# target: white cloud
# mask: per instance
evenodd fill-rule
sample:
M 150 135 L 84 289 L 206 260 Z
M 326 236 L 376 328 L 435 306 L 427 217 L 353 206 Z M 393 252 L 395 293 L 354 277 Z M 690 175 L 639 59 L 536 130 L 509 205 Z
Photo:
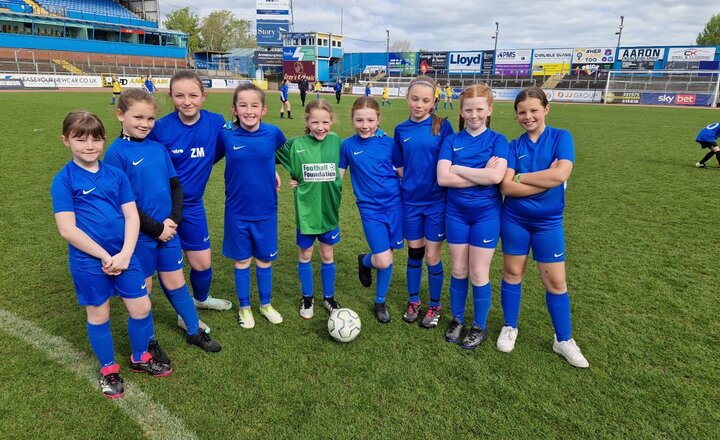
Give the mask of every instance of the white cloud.
M 650 2 L 638 2 L 626 0 L 609 0 L 596 4 L 582 0 L 567 0 L 563 2 L 540 0 L 529 2 L 490 0 L 484 1 L 390 0 L 363 1 L 353 0 L 293 0 L 295 30 L 340 33 L 342 8 L 342 33 L 348 38 L 345 45 L 346 52 L 377 52 L 385 50 L 386 29 L 390 30 L 390 41 L 407 40 L 411 42 L 413 50 L 464 50 L 493 48 L 494 22 L 499 22 L 498 49 L 521 48 L 615 46 L 621 14 L 625 18 L 621 45 L 691 45 L 712 15 L 720 12 L 717 0 L 694 0 L 691 5 L 665 0 Z M 202 17 L 215 10 L 226 9 L 231 11 L 239 18 L 254 19 L 256 2 L 252 0 L 204 0 L 201 7 L 188 0 L 160 0 L 162 14 L 186 6 Z

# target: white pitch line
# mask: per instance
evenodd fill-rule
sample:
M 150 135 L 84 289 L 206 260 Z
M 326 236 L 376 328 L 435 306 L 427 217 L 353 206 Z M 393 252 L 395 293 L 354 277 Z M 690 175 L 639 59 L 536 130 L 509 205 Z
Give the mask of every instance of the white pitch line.
M 79 351 L 63 338 L 50 334 L 33 323 L 22 318 L 6 310 L 0 309 L 0 331 L 10 334 L 34 347 L 68 370 L 86 379 L 90 382 L 93 392 L 99 392 L 98 380 L 99 376 L 96 360 Z M 197 435 L 186 427 L 182 421 L 173 415 L 161 404 L 154 401 L 142 391 L 139 387 L 123 377 L 125 388 L 125 397 L 111 400 L 116 404 L 140 426 L 147 437 L 151 438 L 198 439 Z

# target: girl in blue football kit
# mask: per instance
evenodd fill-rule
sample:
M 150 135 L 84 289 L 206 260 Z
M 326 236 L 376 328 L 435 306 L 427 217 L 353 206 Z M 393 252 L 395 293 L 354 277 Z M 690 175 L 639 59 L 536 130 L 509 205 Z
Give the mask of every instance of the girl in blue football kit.
M 264 123 L 260 120 L 267 112 L 264 92 L 254 84 L 240 84 L 234 91 L 232 105 L 233 121 L 219 134 L 218 147 L 226 157 L 225 180 L 225 230 L 223 244 L 223 255 L 234 260 L 234 271 L 237 295 L 240 303 L 239 320 L 241 328 L 250 329 L 256 325 L 250 306 L 250 261 L 255 258 L 257 286 L 260 298 L 260 311 L 272 324 L 280 324 L 284 318 L 271 306 L 272 288 L 272 262 L 278 257 L 278 202 L 277 193 L 279 182 L 275 166 L 275 153 L 287 140 L 278 127 Z
M 700 131 L 696 137 L 696 141 L 700 146 L 702 148 L 707 148 L 710 150 L 695 166 L 699 168 L 706 168 L 706 162 L 715 156 L 718 162 L 718 166 L 720 166 L 720 148 L 717 144 L 717 139 L 720 138 L 720 122 L 716 122 L 708 125 L 702 129 Z
M 408 247 L 407 274 L 408 303 L 403 319 L 410 324 L 418 320 L 421 304 L 420 289 L 423 270 L 422 265 L 424 257 L 428 272 L 429 304 L 421 325 L 426 328 L 436 327 L 440 318 L 442 289 L 444 278 L 444 271 L 441 257 L 442 243 L 445 238 L 445 211 L 446 189 L 437 184 L 437 164 L 440 147 L 445 139 L 454 132 L 446 118 L 441 118 L 433 113 L 435 81 L 426 76 L 420 76 L 410 82 L 407 93 L 407 103 L 410 117 L 395 128 L 394 138 L 402 154 L 401 181 L 403 204 L 403 228 Z
M 169 154 L 183 190 L 183 221 L 177 228 L 177 234 L 186 259 L 191 268 L 189 277 L 196 308 L 218 310 L 229 310 L 232 305 L 231 301 L 213 297 L 210 293 L 213 274 L 211 263 L 211 241 L 203 196 L 214 164 L 223 157 L 221 152 L 216 149 L 217 138 L 225 122 L 222 115 L 201 109 L 207 95 L 202 82 L 194 71 L 182 70 L 175 73 L 170 80 L 170 95 L 176 110 L 157 121 L 148 138 L 163 145 Z M 184 329 L 188 328 L 180 318 L 177 324 Z M 207 326 L 201 321 L 201 327 L 207 331 Z
M 508 142 L 505 136 L 487 128 L 488 119 L 492 113 L 493 96 L 489 86 L 477 84 L 467 88 L 460 94 L 460 117 L 459 132 L 448 137 L 441 147 L 437 169 L 439 185 L 448 187 L 446 222 L 447 237 L 452 266 L 450 296 L 453 318 L 445 335 L 447 342 L 459 342 L 462 333 L 469 277 L 472 287 L 474 315 L 473 324 L 460 345 L 465 349 L 475 349 L 488 337 L 487 318 L 491 304 L 491 285 L 489 279 L 489 269 L 499 237 L 502 206 L 502 199 L 498 185 L 505 175 L 508 153 Z
M 390 314 L 386 305 L 386 296 L 391 280 L 393 265 L 393 250 L 403 248 L 402 213 L 402 203 L 399 174 L 396 170 L 402 166 L 399 150 L 392 138 L 387 136 L 378 127 L 380 120 L 380 107 L 374 99 L 367 97 L 360 97 L 352 105 L 351 115 L 356 134 L 342 142 L 339 166 L 342 177 L 348 166 L 352 168 L 351 179 L 366 239 L 372 252 L 358 255 L 358 274 L 361 284 L 368 288 L 372 282 L 371 268 L 377 269 L 376 293 L 374 311 L 379 322 L 386 323 L 390 321 Z
M 87 112 L 72 112 L 64 119 L 61 140 L 71 151 L 73 158 L 53 179 L 51 190 L 53 209 L 59 233 L 69 244 L 69 268 L 74 282 L 78 303 L 86 309 L 88 338 L 101 367 L 100 387 L 106 397 L 115 398 L 124 396 L 123 382 L 119 374 L 119 365 L 115 363 L 113 340 L 110 328 L 110 296 L 120 296 L 128 311 L 128 333 L 131 347 L 130 368 L 137 372 L 144 372 L 160 377 L 170 374 L 172 370 L 168 365 L 157 362 L 147 350 L 151 335 L 154 333 L 151 307 L 139 261 L 133 254 L 137 242 L 140 223 L 133 193 L 127 177 L 118 169 L 99 161 L 105 142 L 105 128 L 97 116 Z
M 140 234 L 135 251 L 142 268 L 148 293 L 152 292 L 152 276 L 157 270 L 161 287 L 177 314 L 181 317 L 187 328 L 186 341 L 210 352 L 218 352 L 222 347 L 200 328 L 198 314 L 185 281 L 183 270 L 183 256 L 176 230 L 182 219 L 183 195 L 181 185 L 167 152 L 162 145 L 146 138 L 154 126 L 157 105 L 152 95 L 139 89 L 129 89 L 120 94 L 116 113 L 122 127 L 121 135 L 111 144 L 104 158 L 105 162 L 120 169 L 127 175 L 136 198 L 140 219 Z M 157 342 L 153 342 L 150 351 L 156 359 L 169 363 L 169 361 L 158 348 Z
M 505 324 L 497 340 L 497 347 L 500 351 L 509 352 L 513 350 L 518 332 L 518 318 L 521 299 L 521 283 L 524 277 L 529 250 L 532 250 L 546 293 L 546 302 L 555 332 L 553 349 L 575 367 L 587 368 L 589 364 L 572 337 L 571 312 L 565 274 L 565 246 L 563 220 L 565 184 L 572 171 L 574 162 L 574 148 L 572 136 L 568 131 L 547 126 L 545 120 L 550 108 L 546 95 L 540 88 L 534 87 L 522 91 L 516 98 L 514 106 L 519 124 L 527 132 L 511 142 L 507 170 L 501 184 L 501 190 L 505 196 L 501 229 L 504 266 L 501 293 L 501 301 Z
M 280 94 L 281 107 L 280 118 L 284 118 L 284 112 L 287 108 L 288 119 L 293 119 L 291 112 L 291 105 L 289 99 L 289 80 L 284 80 L 279 88 Z

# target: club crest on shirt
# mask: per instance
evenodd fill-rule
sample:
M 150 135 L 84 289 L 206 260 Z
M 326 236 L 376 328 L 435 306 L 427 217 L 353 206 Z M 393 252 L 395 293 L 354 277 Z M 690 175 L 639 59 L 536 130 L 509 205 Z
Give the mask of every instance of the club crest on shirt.
M 317 163 L 315 164 L 302 164 L 302 170 L 303 180 L 306 182 L 326 182 L 335 181 L 337 176 L 336 171 L 336 163 Z

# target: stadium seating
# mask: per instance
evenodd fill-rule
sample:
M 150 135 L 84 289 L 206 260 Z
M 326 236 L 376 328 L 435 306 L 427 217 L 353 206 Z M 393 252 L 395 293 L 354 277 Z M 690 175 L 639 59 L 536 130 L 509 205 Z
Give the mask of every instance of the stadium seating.
M 110 0 L 90 0 L 86 1 L 76 0 L 36 0 L 39 5 L 51 13 L 66 16 L 73 18 L 79 18 L 90 19 L 86 16 L 91 15 L 100 16 L 97 18 L 112 17 L 121 18 L 130 20 L 139 18 L 121 6 L 117 2 Z M 107 21 L 101 19 L 100 21 Z

